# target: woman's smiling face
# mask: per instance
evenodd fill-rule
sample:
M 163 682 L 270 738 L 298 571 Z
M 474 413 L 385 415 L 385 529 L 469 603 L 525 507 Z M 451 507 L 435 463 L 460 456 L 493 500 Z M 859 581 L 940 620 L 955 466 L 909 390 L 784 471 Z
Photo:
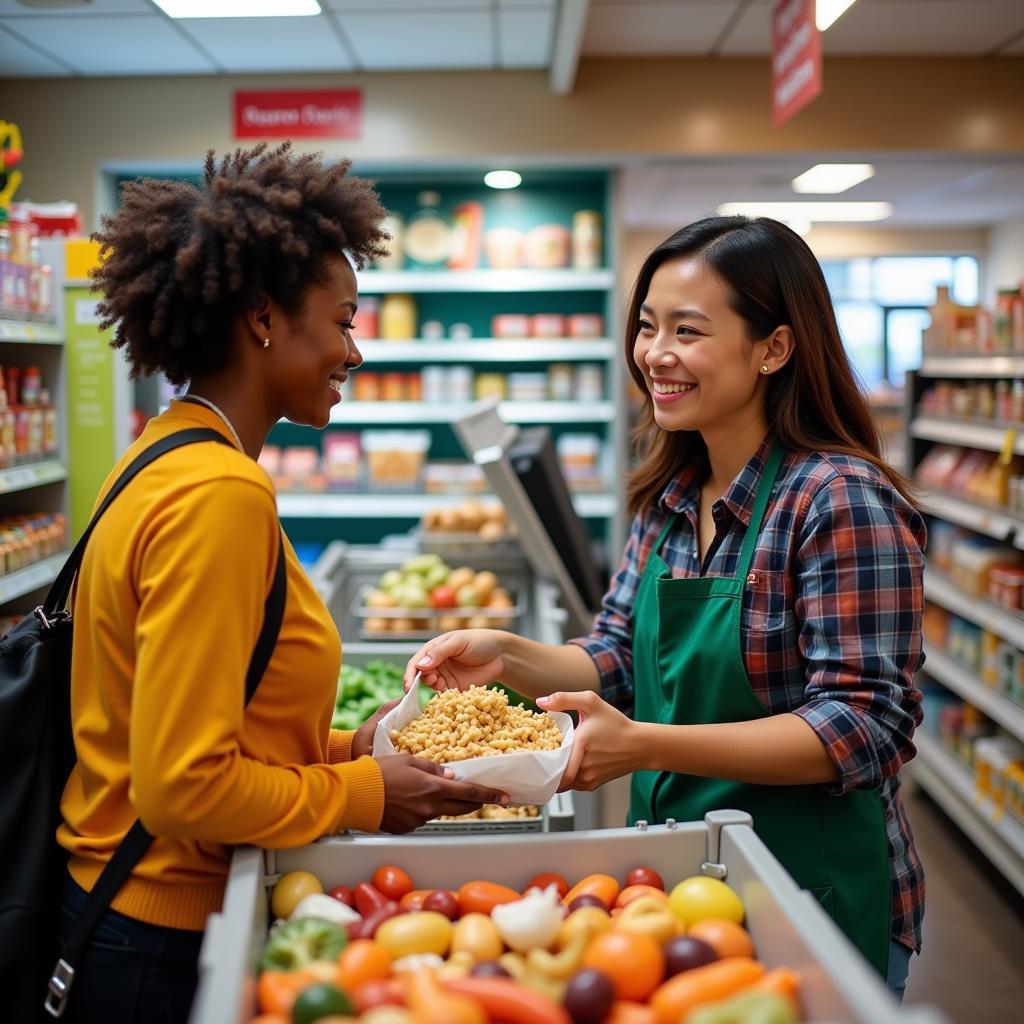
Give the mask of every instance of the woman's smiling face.
M 746 422 L 764 409 L 764 382 L 759 371 L 763 345 L 751 343 L 744 320 L 731 308 L 728 286 L 703 262 L 689 258 L 676 258 L 663 263 L 653 275 L 635 330 L 634 357 L 651 395 L 656 423 L 665 431 L 722 431 Z

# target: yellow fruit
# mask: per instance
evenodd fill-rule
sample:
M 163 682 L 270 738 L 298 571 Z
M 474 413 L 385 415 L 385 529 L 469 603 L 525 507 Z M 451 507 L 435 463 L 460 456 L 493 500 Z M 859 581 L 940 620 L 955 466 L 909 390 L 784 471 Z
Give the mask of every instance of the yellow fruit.
M 457 591 L 462 587 L 473 582 L 475 578 L 476 574 L 473 570 L 467 567 L 459 567 L 452 571 L 448 578 L 447 585 Z
M 288 918 L 302 899 L 307 895 L 323 893 L 323 888 L 318 878 L 310 872 L 304 871 L 293 871 L 282 876 L 276 884 L 272 892 L 271 903 L 274 915 L 279 918 Z
M 380 590 L 373 590 L 367 598 L 366 605 L 369 608 L 391 608 L 396 607 L 396 602 L 390 595 Z
M 669 905 L 676 917 L 688 926 L 707 918 L 721 918 L 740 925 L 744 918 L 744 910 L 740 899 L 730 887 L 720 880 L 703 876 L 693 876 L 677 884 L 669 895 Z
M 391 624 L 392 620 L 385 618 L 372 617 L 364 620 L 363 629 L 368 632 L 389 632 L 391 628 Z
M 490 571 L 482 571 L 476 575 L 474 582 L 474 587 L 478 594 L 481 605 L 485 605 L 488 599 L 497 586 L 498 581 L 496 575 Z
M 505 535 L 506 531 L 506 527 L 504 523 L 493 520 L 486 520 L 481 527 L 478 534 L 481 540 L 490 541 L 494 541 L 502 539 Z
M 374 941 L 390 953 L 395 960 L 414 954 L 433 953 L 442 956 L 447 954 L 452 940 L 453 926 L 448 918 L 436 911 L 421 911 L 399 915 L 384 922 L 374 936 Z

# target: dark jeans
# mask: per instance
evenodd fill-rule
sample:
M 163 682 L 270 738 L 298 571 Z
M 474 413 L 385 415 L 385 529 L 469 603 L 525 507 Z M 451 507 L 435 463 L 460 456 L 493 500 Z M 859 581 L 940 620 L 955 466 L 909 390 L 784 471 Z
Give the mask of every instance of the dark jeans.
M 150 925 L 109 910 L 100 918 L 82 962 L 78 963 L 65 1020 L 77 1024 L 186 1024 L 197 982 L 197 962 L 203 933 Z M 59 933 L 62 944 L 87 895 L 68 875 L 62 896 Z

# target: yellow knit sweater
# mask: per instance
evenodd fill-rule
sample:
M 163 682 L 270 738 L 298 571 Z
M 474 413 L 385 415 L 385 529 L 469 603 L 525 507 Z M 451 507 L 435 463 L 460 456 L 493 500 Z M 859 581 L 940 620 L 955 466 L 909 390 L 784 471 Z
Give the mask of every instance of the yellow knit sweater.
M 342 828 L 378 829 L 385 795 L 379 766 L 369 757 L 350 761 L 351 733 L 330 732 L 340 658 L 340 639 L 324 605 L 286 540 L 288 597 L 280 635 L 267 671 L 248 709 L 243 711 L 245 674 L 261 625 L 276 562 L 278 535 L 274 490 L 263 469 L 237 449 L 211 442 L 188 446 L 164 456 L 135 479 L 105 514 L 89 543 L 75 593 L 72 674 L 72 715 L 78 762 L 64 791 L 59 842 L 69 851 L 71 876 L 87 891 L 137 816 L 157 839 L 112 903 L 115 910 L 142 921 L 175 928 L 202 929 L 208 914 L 221 906 L 231 844 L 250 843 L 274 849 L 300 845 Z M 112 473 L 103 492 L 135 455 L 167 434 L 203 425 L 231 437 L 219 417 L 201 406 L 177 402 L 149 425 Z

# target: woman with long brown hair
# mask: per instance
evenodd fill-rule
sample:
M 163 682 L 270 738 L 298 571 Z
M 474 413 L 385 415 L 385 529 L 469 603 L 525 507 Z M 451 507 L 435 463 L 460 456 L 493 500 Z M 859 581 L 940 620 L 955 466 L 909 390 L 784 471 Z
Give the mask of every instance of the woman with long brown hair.
M 904 480 L 882 460 L 876 425 L 845 352 L 821 268 L 800 236 L 773 220 L 716 216 L 676 232 L 649 255 L 640 272 L 630 305 L 624 356 L 646 399 L 638 433 L 643 455 L 628 489 L 633 525 L 623 559 L 590 635 L 553 648 L 498 631 L 463 630 L 434 639 L 409 662 L 407 684 L 417 671 L 435 689 L 462 688 L 496 678 L 551 710 L 576 710 L 582 719 L 562 787 L 589 790 L 632 772 L 630 820 L 700 819 L 710 810 L 727 807 L 750 811 L 757 831 L 800 885 L 810 890 L 900 996 L 905 986 L 910 955 L 920 944 L 924 876 L 898 790 L 900 767 L 914 756 L 912 738 L 922 712 L 912 676 L 921 664 L 922 571 L 925 528 Z

